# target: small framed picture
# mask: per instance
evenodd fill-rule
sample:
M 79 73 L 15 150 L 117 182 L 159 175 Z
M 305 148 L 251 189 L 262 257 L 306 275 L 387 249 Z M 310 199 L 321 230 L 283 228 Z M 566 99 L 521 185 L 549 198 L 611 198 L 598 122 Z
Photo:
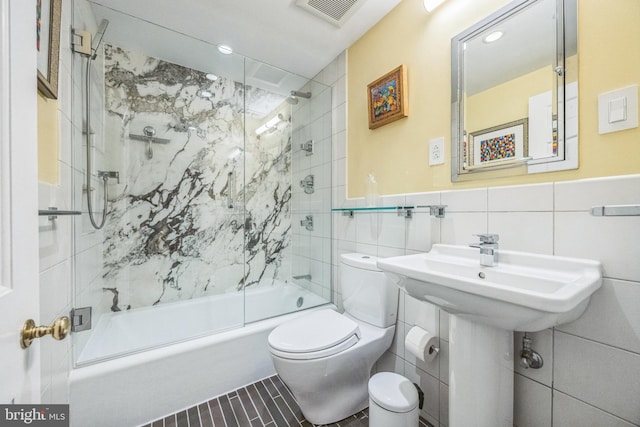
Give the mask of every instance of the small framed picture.
M 59 54 L 60 44 L 61 0 L 36 0 L 36 36 L 38 89 L 46 98 L 57 99 L 58 93 Z
M 367 86 L 368 90 L 368 101 L 369 129 L 374 129 L 408 116 L 407 88 L 406 77 L 406 69 L 403 64 L 374 81 Z
M 528 152 L 528 118 L 519 120 L 479 131 L 470 133 L 469 138 L 469 160 L 470 166 L 479 167 L 493 165 L 504 161 L 520 159 L 526 157 Z

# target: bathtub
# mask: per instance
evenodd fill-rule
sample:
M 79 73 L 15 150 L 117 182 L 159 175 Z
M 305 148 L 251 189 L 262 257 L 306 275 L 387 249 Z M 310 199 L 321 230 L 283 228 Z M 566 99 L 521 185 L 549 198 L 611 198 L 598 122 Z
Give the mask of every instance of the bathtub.
M 244 297 L 235 293 L 104 315 L 100 318 L 80 356 L 86 361 L 104 360 L 74 369 L 70 372 L 70 413 L 71 425 L 76 427 L 95 426 L 136 426 L 178 411 L 276 373 L 267 348 L 267 335 L 281 323 L 302 315 L 306 311 L 277 316 L 284 311 L 290 311 L 315 306 L 327 308 L 326 300 L 295 285 L 286 284 L 249 290 Z M 225 331 L 213 334 L 207 328 L 223 318 L 227 324 L 215 324 Z M 114 347 L 119 352 L 135 353 L 113 359 Z M 246 308 L 248 324 L 242 328 L 243 304 Z M 184 340 L 167 346 L 161 343 L 177 340 Z

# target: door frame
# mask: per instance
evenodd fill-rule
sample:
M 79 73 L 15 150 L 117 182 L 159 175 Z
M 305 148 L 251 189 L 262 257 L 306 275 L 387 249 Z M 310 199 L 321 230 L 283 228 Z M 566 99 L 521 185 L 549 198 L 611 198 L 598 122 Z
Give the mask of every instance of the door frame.
M 3 365 L 0 371 L 0 403 L 39 403 L 41 398 L 40 373 L 40 345 L 33 345 L 27 350 L 21 349 L 19 341 L 20 331 L 25 320 L 31 318 L 39 322 L 39 255 L 37 163 L 37 68 L 36 59 L 35 2 L 22 0 L 3 0 L 0 5 L 0 240 L 0 347 Z

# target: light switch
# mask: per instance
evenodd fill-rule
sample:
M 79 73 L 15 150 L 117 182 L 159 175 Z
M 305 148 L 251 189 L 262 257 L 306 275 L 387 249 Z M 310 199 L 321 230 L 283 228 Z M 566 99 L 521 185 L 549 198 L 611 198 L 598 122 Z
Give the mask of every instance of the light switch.
M 599 134 L 604 134 L 638 127 L 638 85 L 634 85 L 598 95 Z
M 626 97 L 620 97 L 622 98 L 617 98 L 613 100 L 609 101 L 609 114 L 608 123 L 614 123 L 626 120 L 627 114 L 626 107 L 627 103 L 626 101 Z

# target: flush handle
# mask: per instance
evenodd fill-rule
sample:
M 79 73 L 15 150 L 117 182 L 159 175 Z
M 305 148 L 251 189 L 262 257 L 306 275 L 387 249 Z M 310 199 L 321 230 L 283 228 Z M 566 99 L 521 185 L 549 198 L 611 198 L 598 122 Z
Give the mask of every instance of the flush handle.
M 25 349 L 29 347 L 34 339 L 42 337 L 49 334 L 56 340 L 62 340 L 67 336 L 70 329 L 70 319 L 66 316 L 62 316 L 55 320 L 51 326 L 36 326 L 36 325 L 33 319 L 29 319 L 25 322 L 21 331 L 21 336 L 20 343 L 22 348 Z

